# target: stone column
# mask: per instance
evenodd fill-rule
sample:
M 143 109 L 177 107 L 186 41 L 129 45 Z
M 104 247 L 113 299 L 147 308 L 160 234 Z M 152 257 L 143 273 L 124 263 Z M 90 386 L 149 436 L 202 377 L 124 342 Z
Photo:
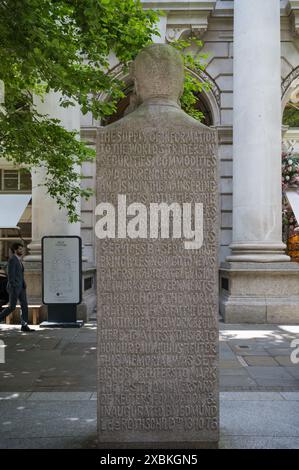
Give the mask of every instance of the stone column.
M 220 310 L 225 321 L 229 323 L 270 323 L 299 324 L 299 264 L 289 262 L 290 258 L 285 254 L 285 246 L 282 242 L 281 161 L 281 93 L 280 82 L 281 78 L 280 49 L 280 0 L 234 0 L 234 99 L 233 150 L 234 154 L 233 171 L 233 240 L 231 245 L 232 253 L 220 267 Z
M 44 182 L 45 176 L 45 169 L 41 167 L 32 172 L 32 242 L 28 247 L 31 253 L 25 257 L 26 261 L 41 261 L 41 238 L 46 235 L 75 235 L 80 236 L 80 222 L 70 224 L 68 220 L 67 211 L 59 208 L 55 200 L 48 195 L 44 186 L 38 186 Z M 60 120 L 62 126 L 69 130 L 74 130 L 80 132 L 80 110 L 78 106 L 67 108 L 62 108 L 59 104 L 59 100 L 61 96 L 59 93 L 50 92 L 42 102 L 40 98 L 35 97 L 35 102 L 40 113 L 49 115 L 52 118 L 56 118 Z M 78 213 L 80 210 L 80 201 L 78 204 Z
M 284 252 L 285 246 L 282 242 L 281 189 L 281 142 L 280 39 L 280 0 L 234 0 L 234 129 L 233 148 L 234 153 L 233 172 L 233 241 L 231 245 L 232 254 L 226 261 L 268 262 L 288 261 L 289 257 Z

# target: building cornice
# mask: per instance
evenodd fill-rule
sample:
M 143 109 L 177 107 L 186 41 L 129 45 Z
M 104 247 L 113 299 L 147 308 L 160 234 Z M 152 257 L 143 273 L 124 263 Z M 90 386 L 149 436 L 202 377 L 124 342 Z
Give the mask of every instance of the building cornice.
M 289 13 L 294 9 L 299 9 L 299 0 L 289 0 L 287 3 L 286 7 L 286 11 Z
M 233 17 L 234 13 L 234 1 L 231 0 L 221 1 L 218 0 L 214 11 L 213 13 L 213 17 Z
M 165 12 L 167 15 L 167 21 L 166 40 L 169 42 L 177 41 L 183 35 L 187 33 L 199 38 L 208 30 L 208 18 L 214 10 L 217 2 L 216 0 L 206 0 L 202 1 L 194 0 L 187 1 L 177 0 L 161 0 L 159 1 L 143 0 L 141 2 L 144 9 L 158 9 Z
M 234 13 L 234 0 L 204 0 L 206 1 L 190 0 L 188 2 L 181 0 L 161 0 L 157 1 L 147 0 L 141 0 L 141 3 L 145 9 L 159 9 L 166 12 L 171 12 L 175 11 L 180 12 L 184 11 L 186 12 L 210 10 L 213 17 L 233 17 Z M 289 16 L 293 11 L 296 17 L 296 11 L 299 7 L 299 0 L 281 0 L 281 16 Z
M 234 9 L 234 0 L 207 0 L 203 1 L 193 0 L 188 1 L 188 2 L 180 0 L 171 0 L 173 1 L 165 0 L 156 1 L 148 0 L 141 0 L 144 9 L 159 9 L 165 12 L 187 12 L 191 14 L 192 12 L 205 11 L 209 11 L 213 16 L 220 17 L 232 17 Z
M 291 24 L 292 31 L 294 35 L 299 35 L 299 0 L 289 0 L 287 4 L 285 9 L 287 16 L 289 16 Z
M 187 2 L 183 0 L 171 0 L 173 1 L 165 0 L 154 1 L 150 0 L 141 0 L 141 3 L 144 9 L 159 9 L 163 11 L 174 11 L 172 10 L 180 11 L 184 10 L 185 11 L 190 11 L 213 10 L 216 4 L 216 0 L 206 0 L 202 1 L 194 0 L 190 0 Z

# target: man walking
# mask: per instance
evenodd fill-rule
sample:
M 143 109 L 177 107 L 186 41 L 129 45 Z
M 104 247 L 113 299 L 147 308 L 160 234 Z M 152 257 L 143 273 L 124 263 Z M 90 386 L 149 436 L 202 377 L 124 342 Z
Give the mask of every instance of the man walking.
M 0 321 L 4 320 L 6 316 L 7 316 L 15 310 L 18 298 L 21 306 L 21 331 L 26 332 L 30 332 L 35 331 L 29 328 L 28 323 L 28 306 L 26 292 L 26 284 L 24 278 L 24 267 L 22 261 L 23 249 L 23 245 L 17 242 L 12 244 L 11 249 L 13 254 L 8 261 L 8 279 L 7 288 L 9 295 L 9 306 L 0 313 Z

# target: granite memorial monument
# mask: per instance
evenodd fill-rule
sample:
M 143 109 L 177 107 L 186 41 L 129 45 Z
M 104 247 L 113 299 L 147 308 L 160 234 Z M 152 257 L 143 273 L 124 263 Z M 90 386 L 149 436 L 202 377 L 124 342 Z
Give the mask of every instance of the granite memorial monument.
M 99 448 L 133 448 L 138 447 L 183 448 L 217 447 L 218 438 L 218 260 L 218 202 L 217 133 L 181 111 L 179 100 L 183 88 L 184 68 L 180 54 L 170 45 L 156 44 L 144 48 L 135 59 L 133 70 L 138 107 L 119 121 L 99 129 L 97 139 L 97 206 L 96 210 L 98 329 L 98 434 Z

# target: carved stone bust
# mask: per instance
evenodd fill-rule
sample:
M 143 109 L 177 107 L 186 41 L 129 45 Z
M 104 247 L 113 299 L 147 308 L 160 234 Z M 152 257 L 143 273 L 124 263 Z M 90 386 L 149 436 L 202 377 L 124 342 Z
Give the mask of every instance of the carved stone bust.
M 178 103 L 183 90 L 184 78 L 184 68 L 183 61 L 178 51 L 173 47 L 169 45 L 154 44 L 142 50 L 137 56 L 133 65 L 133 74 L 135 85 L 135 91 L 137 95 L 139 103 L 154 99 L 163 99 L 172 101 Z

